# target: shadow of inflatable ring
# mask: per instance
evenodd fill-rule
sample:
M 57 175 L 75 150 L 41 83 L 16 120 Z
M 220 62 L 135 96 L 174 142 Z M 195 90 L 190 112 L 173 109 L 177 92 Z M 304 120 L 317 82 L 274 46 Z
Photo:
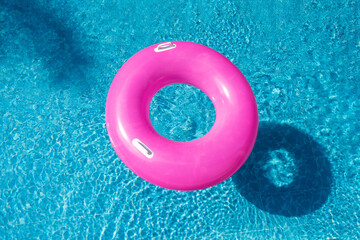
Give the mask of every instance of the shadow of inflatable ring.
M 299 216 L 308 214 L 318 209 L 326 202 L 331 191 L 332 181 L 331 166 L 325 153 L 325 148 L 318 143 L 310 136 L 293 127 L 286 124 L 282 124 L 265 122 L 260 122 L 258 136 L 253 151 L 244 165 L 232 178 L 242 196 L 259 208 L 273 214 L 288 216 Z

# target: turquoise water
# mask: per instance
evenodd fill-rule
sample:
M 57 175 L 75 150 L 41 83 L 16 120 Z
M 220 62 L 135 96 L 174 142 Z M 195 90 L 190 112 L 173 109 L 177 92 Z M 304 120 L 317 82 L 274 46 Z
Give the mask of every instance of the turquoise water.
M 356 1 L 317 0 L 171 1 L 90 1 L 0 0 L 0 189 L 0 239 L 7 239 L 198 239 L 360 239 L 360 233 L 360 100 L 359 78 L 360 74 L 360 3 Z M 259 134 L 254 150 L 247 162 L 233 177 L 218 185 L 201 191 L 185 192 L 166 190 L 147 183 L 131 172 L 118 158 L 112 148 L 106 132 L 104 112 L 107 92 L 117 71 L 128 58 L 148 45 L 169 40 L 183 40 L 197 42 L 208 46 L 227 56 L 244 74 L 252 87 L 258 103 L 260 123 Z M 161 133 L 178 140 L 190 140 L 205 134 L 211 126 L 215 113 L 205 95 L 186 86 L 176 86 L 161 92 L 153 102 L 150 110 L 154 124 Z
M 150 105 L 150 119 L 155 129 L 163 136 L 176 141 L 190 141 L 204 136 L 212 127 L 215 121 L 216 115 L 215 108 L 210 99 L 206 94 L 199 89 L 190 85 L 184 84 L 173 84 L 163 88 L 156 93 Z

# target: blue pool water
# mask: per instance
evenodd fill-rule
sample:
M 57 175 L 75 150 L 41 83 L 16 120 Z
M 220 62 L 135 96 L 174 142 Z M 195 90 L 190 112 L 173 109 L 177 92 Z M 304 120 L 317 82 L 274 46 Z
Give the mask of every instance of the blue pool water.
M 0 234 L 1 239 L 232 239 L 360 239 L 360 88 L 358 83 L 360 74 L 360 2 L 353 0 L 280 0 L 130 1 L 100 0 L 90 1 L 0 0 Z M 219 185 L 200 191 L 184 192 L 167 190 L 147 183 L 131 172 L 118 158 L 112 148 L 106 132 L 104 112 L 107 92 L 116 72 L 129 57 L 148 45 L 168 40 L 183 40 L 197 42 L 213 48 L 226 56 L 243 72 L 253 89 L 258 105 L 260 122 L 258 139 L 251 155 L 243 167 L 232 177 Z M 202 93 L 187 86 L 176 86 L 159 93 L 152 103 L 150 111 L 154 125 L 161 134 L 177 140 L 190 140 L 203 135 L 210 129 L 215 116 L 212 105 Z

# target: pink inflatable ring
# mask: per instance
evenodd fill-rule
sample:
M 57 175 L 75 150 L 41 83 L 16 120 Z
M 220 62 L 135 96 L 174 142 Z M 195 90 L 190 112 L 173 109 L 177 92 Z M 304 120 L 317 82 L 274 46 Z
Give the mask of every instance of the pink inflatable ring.
M 180 190 L 196 190 L 206 188 L 222 182 L 231 176 L 241 167 L 248 157 L 255 143 L 258 127 L 258 116 L 257 107 L 254 95 L 249 84 L 237 67 L 221 54 L 205 46 L 189 42 L 177 41 L 150 46 L 137 53 L 126 62 L 117 73 L 112 83 L 108 94 L 106 106 L 106 124 L 111 143 L 119 158 L 137 175 L 153 184 L 169 189 Z M 187 84 L 197 87 L 207 94 L 213 102 L 216 112 L 216 117 L 213 127 L 206 135 L 198 139 L 186 142 L 181 142 L 170 140 L 160 135 L 152 126 L 149 115 L 149 108 L 151 100 L 158 90 L 168 85 L 177 83 Z

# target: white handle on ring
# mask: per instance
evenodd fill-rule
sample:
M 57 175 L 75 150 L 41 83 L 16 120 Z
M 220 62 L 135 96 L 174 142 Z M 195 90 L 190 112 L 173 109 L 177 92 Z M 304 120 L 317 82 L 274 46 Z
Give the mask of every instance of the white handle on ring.
M 168 42 L 160 44 L 154 49 L 155 52 L 159 52 L 166 51 L 172 49 L 176 47 L 176 45 L 171 42 Z
M 145 145 L 144 143 L 139 140 L 140 139 L 135 138 L 134 140 L 133 138 L 132 144 L 143 154 L 148 158 L 152 158 L 154 154 L 150 149 L 150 148 Z

